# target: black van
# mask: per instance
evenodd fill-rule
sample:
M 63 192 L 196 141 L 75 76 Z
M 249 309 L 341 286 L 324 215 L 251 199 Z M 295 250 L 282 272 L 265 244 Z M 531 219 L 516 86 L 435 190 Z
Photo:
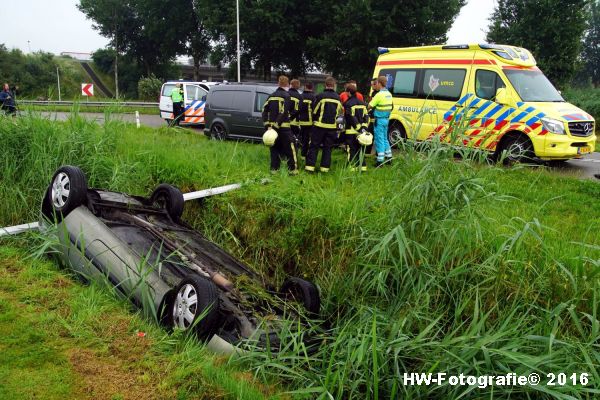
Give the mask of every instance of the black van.
M 237 138 L 255 140 L 260 140 L 265 130 L 262 120 L 262 108 L 268 97 L 277 88 L 277 84 L 267 83 L 263 84 L 249 83 L 239 83 L 235 84 L 221 84 L 212 86 L 206 98 L 205 115 L 205 126 L 204 133 L 211 138 L 221 140 L 229 138 Z

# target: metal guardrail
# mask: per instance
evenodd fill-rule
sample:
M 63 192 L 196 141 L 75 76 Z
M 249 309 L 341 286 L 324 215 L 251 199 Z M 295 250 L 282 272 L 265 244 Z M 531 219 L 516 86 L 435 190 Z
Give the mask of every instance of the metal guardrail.
M 78 104 L 81 106 L 85 106 L 106 107 L 113 106 L 117 107 L 122 106 L 129 107 L 152 108 L 157 108 L 160 104 L 156 102 L 109 102 L 87 101 L 80 101 L 76 102 L 72 101 L 64 101 L 42 100 L 18 100 L 18 104 L 25 105 L 35 105 L 58 106 L 73 106 L 74 104 Z

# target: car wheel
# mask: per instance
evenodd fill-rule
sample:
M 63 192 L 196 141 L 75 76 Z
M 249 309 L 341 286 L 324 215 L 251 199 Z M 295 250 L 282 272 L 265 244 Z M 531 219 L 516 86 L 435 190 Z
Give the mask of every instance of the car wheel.
M 172 323 L 174 328 L 185 330 L 193 329 L 200 337 L 206 337 L 215 331 L 219 326 L 220 320 L 218 290 L 215 284 L 211 281 L 199 276 L 191 275 L 181 281 L 177 287 L 172 305 Z
M 388 132 L 388 140 L 391 147 L 397 147 L 401 142 L 405 140 L 406 136 L 403 126 L 398 122 L 394 122 L 389 125 Z
M 295 277 L 285 280 L 280 290 L 280 295 L 286 299 L 295 301 L 303 305 L 311 317 L 319 314 L 320 308 L 320 296 L 317 287 L 311 282 Z
M 216 140 L 225 140 L 227 137 L 227 131 L 224 125 L 218 122 L 215 122 L 211 127 L 211 139 Z
M 183 215 L 184 199 L 183 195 L 179 189 L 169 184 L 160 184 L 153 192 L 150 197 L 150 201 L 153 206 L 160 208 L 165 209 L 169 215 L 173 220 L 177 220 Z
M 87 198 L 87 183 L 86 178 L 82 170 L 77 167 L 67 165 L 59 168 L 54 174 L 50 185 L 47 191 L 48 201 L 51 206 L 53 211 L 57 218 L 61 218 L 66 216 L 74 209 L 84 204 Z
M 530 139 L 524 136 L 520 135 L 518 136 L 511 137 L 502 145 L 502 153 L 504 153 L 504 165 L 513 165 L 520 162 L 534 162 L 534 152 L 533 145 Z

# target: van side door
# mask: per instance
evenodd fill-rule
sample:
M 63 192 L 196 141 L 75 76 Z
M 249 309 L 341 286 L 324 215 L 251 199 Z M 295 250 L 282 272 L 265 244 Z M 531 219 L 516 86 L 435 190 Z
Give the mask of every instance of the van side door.
M 447 67 L 425 67 L 423 71 L 423 78 L 421 82 L 420 96 L 425 99 L 423 116 L 425 129 L 420 131 L 418 139 L 425 140 L 436 134 L 447 122 L 448 112 L 458 103 L 467 91 L 468 86 L 467 73 L 469 69 L 452 65 Z M 443 141 L 453 141 L 453 135 L 459 131 L 454 129 L 449 132 L 444 133 L 441 138 Z

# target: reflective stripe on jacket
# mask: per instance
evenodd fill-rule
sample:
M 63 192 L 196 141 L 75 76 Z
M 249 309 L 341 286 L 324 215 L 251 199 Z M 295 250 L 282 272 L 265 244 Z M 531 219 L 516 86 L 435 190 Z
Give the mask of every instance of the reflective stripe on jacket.
M 316 96 L 313 116 L 314 126 L 327 129 L 336 129 L 337 125 L 336 120 L 338 116 L 343 115 L 343 108 L 338 94 L 332 89 L 327 88 L 321 93 Z
M 344 103 L 345 110 L 346 130 L 346 134 L 355 134 L 359 133 L 362 128 L 367 129 L 369 124 L 369 118 L 366 105 L 365 103 L 354 96 L 352 96 Z
M 384 88 L 376 94 L 369 103 L 369 107 L 373 108 L 377 111 L 384 111 L 391 112 L 393 108 L 393 98 L 390 92 L 385 88 Z
M 290 112 L 292 108 L 292 103 L 290 99 L 290 96 L 287 91 L 281 88 L 278 88 L 270 95 L 263 106 L 262 117 L 265 126 L 270 125 L 276 128 L 290 128 Z
M 290 111 L 290 121 L 291 125 L 296 126 L 300 126 L 299 119 L 298 120 L 300 109 L 300 104 L 302 101 L 302 97 L 300 93 L 295 88 L 290 88 L 289 91 L 290 99 L 292 102 L 292 108 Z
M 300 106 L 299 118 L 299 122 L 301 126 L 313 126 L 313 108 L 315 101 L 315 94 L 311 91 L 306 91 L 302 93 L 302 102 Z

